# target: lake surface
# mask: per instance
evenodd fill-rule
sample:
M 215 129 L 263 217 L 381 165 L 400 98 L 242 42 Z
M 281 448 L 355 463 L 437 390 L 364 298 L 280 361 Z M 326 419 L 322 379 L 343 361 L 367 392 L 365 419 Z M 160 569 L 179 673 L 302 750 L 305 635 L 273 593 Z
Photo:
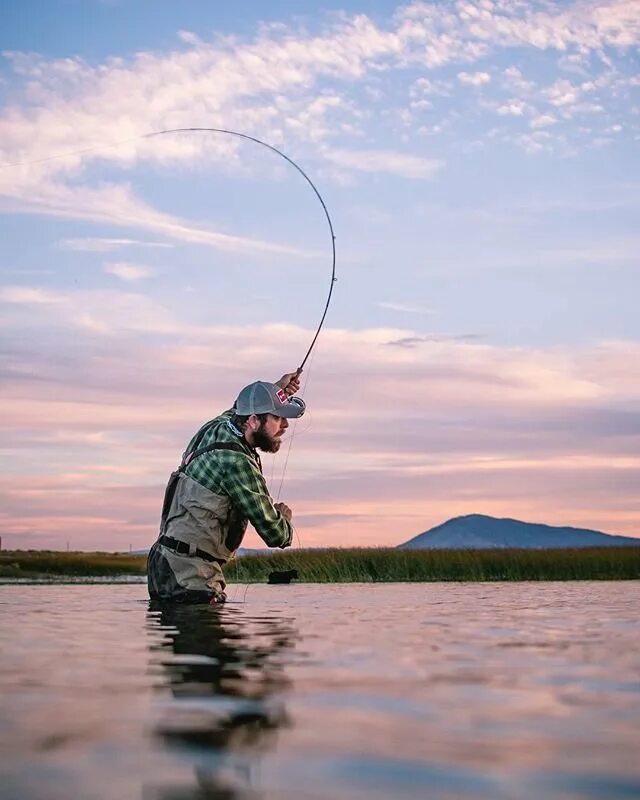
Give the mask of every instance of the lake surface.
M 379 800 L 425 798 L 536 798 L 640 798 L 640 582 L 230 586 L 230 602 L 225 608 L 194 607 L 162 612 L 149 610 L 143 585 L 0 586 L 1 659 L 0 664 L 0 797 L 12 800 L 188 800 L 258 798 Z

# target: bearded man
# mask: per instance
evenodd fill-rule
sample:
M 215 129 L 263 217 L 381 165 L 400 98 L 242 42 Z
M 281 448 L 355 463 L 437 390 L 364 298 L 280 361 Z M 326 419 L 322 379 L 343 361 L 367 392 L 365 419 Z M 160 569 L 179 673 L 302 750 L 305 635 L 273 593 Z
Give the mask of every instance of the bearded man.
M 241 543 L 249 521 L 268 546 L 283 548 L 290 546 L 292 538 L 291 510 L 285 503 L 273 503 L 264 479 L 258 449 L 272 453 L 278 452 L 289 419 L 301 417 L 306 407 L 301 399 L 293 396 L 299 388 L 299 372 L 286 374 L 276 384 L 258 381 L 242 389 L 233 407 L 200 428 L 188 445 L 179 468 L 170 477 L 164 497 L 159 537 L 150 550 L 147 567 L 149 594 L 152 600 L 182 603 L 223 603 L 225 583 L 222 567 L 234 554 Z

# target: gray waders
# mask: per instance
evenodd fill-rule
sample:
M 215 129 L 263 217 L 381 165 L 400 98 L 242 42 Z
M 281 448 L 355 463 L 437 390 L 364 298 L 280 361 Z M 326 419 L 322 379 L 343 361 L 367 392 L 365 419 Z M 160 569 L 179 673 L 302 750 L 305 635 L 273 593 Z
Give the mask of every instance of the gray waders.
M 241 542 L 247 527 L 247 520 L 241 517 L 227 496 L 213 492 L 186 475 L 185 470 L 189 463 L 205 453 L 217 450 L 234 450 L 246 454 L 246 449 L 239 443 L 217 443 L 197 448 L 208 428 L 208 424 L 202 428 L 191 452 L 184 455 L 180 467 L 171 474 L 165 491 L 159 537 L 150 550 L 147 565 L 148 588 L 151 600 L 179 603 L 208 603 L 215 599 L 224 603 L 225 582 L 221 566 L 231 558 Z

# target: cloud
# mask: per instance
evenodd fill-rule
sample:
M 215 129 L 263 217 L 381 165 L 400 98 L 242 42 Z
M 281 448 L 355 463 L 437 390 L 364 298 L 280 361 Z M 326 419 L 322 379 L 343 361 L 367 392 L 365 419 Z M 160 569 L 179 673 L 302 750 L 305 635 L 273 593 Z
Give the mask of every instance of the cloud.
M 530 127 L 535 128 L 533 129 L 548 127 L 557 124 L 557 120 L 554 116 L 546 114 L 548 115 L 540 115 L 534 118 L 530 122 Z
M 436 159 L 429 159 L 419 156 L 399 152 L 378 150 L 351 150 L 333 149 L 326 152 L 327 158 L 336 165 L 344 169 L 372 173 L 384 173 L 411 179 L 431 179 L 444 165 L 443 161 Z
M 63 305 L 67 303 L 67 299 L 64 294 L 37 287 L 15 286 L 2 286 L 0 289 L 0 302 L 18 305 Z
M 163 305 L 139 293 L 104 290 L 91 291 L 68 290 L 63 292 L 37 287 L 5 286 L 0 288 L 0 302 L 23 310 L 24 318 L 7 320 L 7 324 L 19 325 L 24 323 L 30 327 L 59 329 L 70 331 L 79 329 L 100 335 L 111 336 L 129 331 L 141 331 L 158 334 L 172 333 L 180 330 L 180 326 Z M 32 312 L 34 306 L 40 311 L 35 317 Z
M 129 247 L 171 248 L 175 245 L 168 243 L 109 237 L 84 237 L 80 238 L 70 238 L 64 239 L 59 242 L 59 247 L 62 249 L 80 252 L 105 252 L 121 248 Z
M 460 342 L 477 340 L 483 338 L 480 334 L 462 334 L 449 336 L 443 335 L 437 335 L 433 335 L 400 337 L 402 338 L 391 340 L 385 344 L 391 346 L 407 348 L 413 348 L 421 344 L 443 342 Z
M 69 186 L 51 182 L 38 188 L 27 202 L 23 197 L 15 197 L 5 203 L 5 209 L 27 213 L 44 213 L 63 218 L 113 224 L 123 227 L 152 231 L 176 240 L 212 247 L 219 250 L 231 252 L 266 253 L 308 258 L 315 254 L 288 245 L 224 233 L 195 225 L 188 221 L 157 210 L 135 196 L 126 184 L 104 185 L 98 188 Z
M 627 368 L 640 357 L 639 343 L 619 341 L 582 349 L 496 347 L 470 340 L 427 337 L 410 330 L 381 328 L 350 331 L 327 329 L 320 340 L 322 361 L 306 391 L 310 411 L 295 437 L 285 481 L 286 494 L 300 518 L 309 517 L 310 529 L 301 523 L 300 535 L 305 545 L 340 543 L 344 514 L 351 518 L 350 532 L 360 544 L 396 543 L 456 513 L 478 511 L 633 532 L 640 513 L 636 489 L 639 472 L 640 418 L 635 412 L 640 394 L 638 373 Z M 76 337 L 64 360 L 54 358 L 61 318 L 52 308 L 51 330 L 31 346 L 25 338 L 14 351 L 5 343 L 2 354 L 5 409 L 0 423 L 10 475 L 2 479 L 3 530 L 8 546 L 38 540 L 40 546 L 63 546 L 69 536 L 85 547 L 145 546 L 154 538 L 165 477 L 193 431 L 203 421 L 229 406 L 239 387 L 256 377 L 256 360 L 260 360 L 260 377 L 280 376 L 283 356 L 293 341 L 307 340 L 313 332 L 288 325 L 201 328 L 187 325 L 169 340 L 131 335 L 105 341 Z M 414 338 L 420 347 L 386 347 L 387 342 Z M 276 461 L 276 485 L 284 462 Z M 550 492 L 556 500 L 553 510 L 547 506 Z
M 151 277 L 154 273 L 153 269 L 145 265 L 135 264 L 124 262 L 109 262 L 104 265 L 104 272 L 115 276 L 126 282 L 136 282 Z
M 96 186 L 87 175 L 87 166 L 97 163 L 124 171 L 138 164 L 262 173 L 273 164 L 233 137 L 202 133 L 149 136 L 150 131 L 202 122 L 256 134 L 268 142 L 282 143 L 332 167 L 324 173 L 341 181 L 347 169 L 351 175 L 377 172 L 407 178 L 428 179 L 444 166 L 442 160 L 360 145 L 364 120 L 384 119 L 386 98 L 383 91 L 376 110 L 363 96 L 380 91 L 379 75 L 390 72 L 408 77 L 409 108 L 396 113 L 417 135 L 442 131 L 443 119 L 427 124 L 412 115 L 439 110 L 425 105 L 453 94 L 452 82 L 415 73 L 455 64 L 459 83 L 476 86 L 493 85 L 490 70 L 460 69 L 516 48 L 551 52 L 564 58 L 609 52 L 608 65 L 640 43 L 637 6 L 626 0 L 599 3 L 537 6 L 519 4 L 469 2 L 455 5 L 415 2 L 398 7 L 390 19 L 375 21 L 364 14 L 342 15 L 314 33 L 291 25 L 263 26 L 253 38 L 219 37 L 209 41 L 182 30 L 171 52 L 140 52 L 130 58 L 115 58 L 93 65 L 78 57 L 50 59 L 33 53 L 6 52 L 5 57 L 25 88 L 0 115 L 0 162 L 25 166 L 0 171 L 0 195 L 7 210 L 53 215 L 111 224 L 226 250 L 301 255 L 295 248 L 208 229 L 151 208 L 126 185 Z M 580 83 L 561 78 L 537 92 L 537 106 L 530 105 L 535 86 L 513 65 L 502 74 L 511 96 L 491 101 L 499 116 L 544 119 L 557 109 L 566 119 L 612 107 L 617 95 L 596 79 Z M 545 144 L 523 136 L 509 139 L 531 153 L 551 149 L 552 139 Z M 591 143 L 606 144 L 610 139 L 595 133 Z M 611 75 L 605 80 L 613 80 L 615 66 L 604 66 Z
M 505 88 L 509 91 L 515 91 L 520 96 L 527 96 L 536 90 L 537 87 L 535 82 L 529 79 L 525 78 L 520 69 L 514 66 L 510 66 L 503 71 L 503 83 Z
M 545 91 L 546 96 L 550 104 L 556 107 L 560 107 L 574 104 L 579 98 L 581 94 L 581 88 L 575 86 L 569 81 L 565 79 L 560 79 Z
M 527 107 L 527 106 L 522 100 L 512 100 L 502 105 L 497 108 L 497 113 L 501 116 L 523 116 Z
M 640 265 L 640 242 L 637 237 L 604 240 L 596 244 L 586 246 L 578 244 L 574 246 L 546 248 L 541 249 L 539 255 L 550 263 L 557 265 L 574 263 L 579 264 L 628 263 L 636 266 Z
M 466 72 L 460 72 L 457 76 L 459 81 L 464 84 L 474 86 L 480 86 L 485 85 L 491 82 L 491 77 L 489 73 L 483 72 L 468 73 Z
M 622 124 L 628 114 L 628 81 L 618 78 L 616 69 L 608 64 L 600 73 L 593 71 L 589 80 L 575 81 L 559 78 L 546 86 L 539 86 L 525 79 L 518 69 L 511 67 L 505 71 L 503 84 L 512 96 L 505 102 L 485 98 L 480 101 L 482 107 L 495 110 L 499 116 L 521 118 L 535 134 L 521 128 L 519 134 L 514 134 L 513 122 L 504 133 L 497 129 L 492 132 L 503 141 L 513 143 L 529 153 L 552 152 L 575 156 L 581 148 L 611 145 L 612 126 L 590 121 L 591 128 L 580 124 L 580 117 L 587 115 L 600 115 L 619 118 L 620 133 L 626 128 L 630 133 L 635 127 L 632 121 Z M 514 89 L 521 97 L 513 97 Z M 557 125 L 562 122 L 575 124 Z
M 378 307 L 402 313 L 432 315 L 436 313 L 435 311 L 427 307 L 411 305 L 407 305 L 399 303 L 387 302 L 380 302 L 376 304 Z

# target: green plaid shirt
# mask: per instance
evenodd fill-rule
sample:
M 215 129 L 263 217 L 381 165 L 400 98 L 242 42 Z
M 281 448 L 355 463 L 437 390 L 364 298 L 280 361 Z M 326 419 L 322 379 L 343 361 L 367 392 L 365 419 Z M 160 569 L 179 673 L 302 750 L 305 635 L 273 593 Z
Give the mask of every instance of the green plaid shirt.
M 274 506 L 264 478 L 258 453 L 228 424 L 233 413 L 230 409 L 214 419 L 198 444 L 198 448 L 215 443 L 240 443 L 245 452 L 230 450 L 216 450 L 205 453 L 196 458 L 186 467 L 185 474 L 214 493 L 228 496 L 235 507 L 249 521 L 266 544 L 271 547 L 288 547 L 291 543 L 293 530 L 291 525 Z M 197 432 L 190 442 L 185 453 L 190 453 L 198 436 Z

